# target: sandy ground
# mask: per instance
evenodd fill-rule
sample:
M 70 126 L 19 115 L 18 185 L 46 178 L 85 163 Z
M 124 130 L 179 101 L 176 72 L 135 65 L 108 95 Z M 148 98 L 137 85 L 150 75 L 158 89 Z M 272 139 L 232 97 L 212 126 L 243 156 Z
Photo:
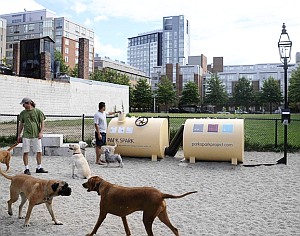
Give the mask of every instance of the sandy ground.
M 170 219 L 174 226 L 178 228 L 180 235 L 218 236 L 229 235 L 248 236 L 252 235 L 271 236 L 277 235 L 288 236 L 300 235 L 300 153 L 288 154 L 288 165 L 282 165 L 247 167 L 240 165 L 235 166 L 225 162 L 199 162 L 192 164 L 181 162 L 183 155 L 182 151 L 178 152 L 175 157 L 167 157 L 160 161 L 154 162 L 147 158 L 123 158 L 124 168 L 105 167 L 94 164 L 94 150 L 90 148 L 87 151 L 87 158 L 94 176 L 98 175 L 113 183 L 126 186 L 153 186 L 166 193 L 179 194 L 195 190 L 199 192 L 180 199 L 167 199 L 168 212 Z M 32 175 L 42 178 L 64 180 L 68 182 L 72 189 L 72 194 L 68 197 L 55 197 L 53 203 L 53 209 L 58 220 L 63 221 L 63 225 L 54 225 L 44 204 L 34 207 L 30 220 L 31 227 L 23 227 L 24 220 L 17 217 L 19 201 L 13 205 L 14 216 L 7 215 L 7 201 L 9 197 L 9 189 L 10 181 L 0 176 L 0 236 L 19 235 L 58 235 L 81 236 L 90 232 L 95 225 L 99 212 L 99 204 L 100 198 L 96 192 L 88 192 L 81 186 L 85 180 L 71 178 L 71 157 L 51 156 L 44 156 L 42 165 L 50 172 L 46 174 L 35 174 L 35 158 L 31 156 L 30 160 Z M 114 236 L 125 235 L 121 219 L 112 215 L 108 215 L 96 234 Z M 274 163 L 283 156 L 279 153 L 245 152 L 245 164 L 266 163 Z M 132 235 L 139 236 L 146 235 L 142 222 L 142 212 L 135 212 L 127 217 Z M 156 218 L 153 227 L 154 235 L 159 236 L 173 235 L 171 231 Z M 23 172 L 22 156 L 14 156 L 11 161 L 11 168 L 10 175 L 18 174 Z M 25 205 L 24 214 L 28 206 Z M 6 167 L 1 164 L 2 170 Z

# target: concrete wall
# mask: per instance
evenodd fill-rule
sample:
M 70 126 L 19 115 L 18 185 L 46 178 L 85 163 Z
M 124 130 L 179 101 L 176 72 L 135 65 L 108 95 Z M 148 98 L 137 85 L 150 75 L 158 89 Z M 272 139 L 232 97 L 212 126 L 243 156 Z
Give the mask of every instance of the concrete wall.
M 98 103 L 103 100 L 106 104 L 106 112 L 114 111 L 114 106 L 118 110 L 122 110 L 122 102 L 123 104 L 125 113 L 129 113 L 129 86 L 119 85 L 76 78 L 71 78 L 69 83 L 27 78 L 14 76 L 0 75 L 0 114 L 19 114 L 24 108 L 19 104 L 23 97 L 29 97 L 36 103 L 36 107 L 42 110 L 47 115 L 80 115 L 93 116 L 98 109 Z M 0 121 L 5 117 L 0 117 Z

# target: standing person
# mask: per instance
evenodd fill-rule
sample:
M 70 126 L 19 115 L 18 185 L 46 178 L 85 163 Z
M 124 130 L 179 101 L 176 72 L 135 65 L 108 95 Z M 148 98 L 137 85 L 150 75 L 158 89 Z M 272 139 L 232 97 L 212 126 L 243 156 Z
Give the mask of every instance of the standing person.
M 34 107 L 36 104 L 29 98 L 24 97 L 20 103 L 25 109 L 21 112 L 19 117 L 20 121 L 18 132 L 18 139 L 17 137 L 18 142 L 22 142 L 23 156 L 23 160 L 25 168 L 24 174 L 31 175 L 28 164 L 28 157 L 31 145 L 32 145 L 33 151 L 36 152 L 36 158 L 37 164 L 36 173 L 48 173 L 48 171 L 44 170 L 41 165 L 42 153 L 42 146 L 41 139 L 43 135 L 44 121 L 46 118 L 42 111 Z M 23 134 L 21 138 L 21 136 L 23 130 Z
M 98 109 L 100 109 L 96 112 L 94 116 L 95 131 L 96 147 L 95 145 L 96 157 L 96 164 L 103 165 L 105 162 L 100 159 L 101 153 L 102 155 L 101 146 L 106 145 L 106 140 L 107 124 L 106 115 L 112 115 L 116 113 L 114 112 L 109 112 L 107 113 L 105 112 L 106 106 L 104 102 L 100 102 L 98 106 Z

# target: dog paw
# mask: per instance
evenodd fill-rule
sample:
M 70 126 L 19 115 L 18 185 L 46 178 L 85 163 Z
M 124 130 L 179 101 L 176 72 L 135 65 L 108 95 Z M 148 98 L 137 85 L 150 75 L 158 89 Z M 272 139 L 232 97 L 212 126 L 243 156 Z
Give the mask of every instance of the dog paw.
M 8 212 L 8 213 L 11 217 L 13 214 L 12 212 Z
M 24 217 L 22 216 L 17 217 L 20 219 L 24 219 Z
M 29 227 L 31 225 L 28 223 L 24 223 L 24 227 Z
M 55 225 L 63 225 L 63 223 L 59 221 L 57 221 L 56 220 Z

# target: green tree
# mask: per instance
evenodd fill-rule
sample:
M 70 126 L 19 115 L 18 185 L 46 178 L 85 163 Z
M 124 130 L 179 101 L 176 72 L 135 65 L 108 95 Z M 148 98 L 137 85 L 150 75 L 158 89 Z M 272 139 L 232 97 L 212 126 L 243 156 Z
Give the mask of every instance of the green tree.
M 198 105 L 200 101 L 199 95 L 198 88 L 197 84 L 194 82 L 190 81 L 186 83 L 182 92 L 182 96 L 180 99 L 179 104 L 182 105 Z
M 236 106 L 241 106 L 244 110 L 248 110 L 248 109 L 250 105 L 253 100 L 253 88 L 249 80 L 244 77 L 240 78 L 234 87 L 233 98 L 234 98 L 234 102 Z
M 74 68 L 70 69 L 70 76 L 78 78 L 78 64 L 76 64 Z
M 90 80 L 100 81 L 104 82 L 105 81 L 103 77 L 104 77 L 104 73 L 101 71 L 103 70 L 95 69 L 93 73 L 90 74 Z
M 129 86 L 130 84 L 130 80 L 128 76 L 124 74 L 119 73 L 115 70 L 111 69 L 101 70 L 96 69 L 93 73 L 90 74 L 90 79 L 93 80 L 104 82 L 112 83 L 116 84 L 127 85 Z
M 268 103 L 269 105 L 270 115 L 272 112 L 273 103 L 274 104 L 281 104 L 279 103 L 283 100 L 282 98 L 282 94 L 280 90 L 279 82 L 274 79 L 273 77 L 269 77 L 268 79 L 263 82 L 263 86 L 261 90 L 261 101 L 264 103 Z
M 60 63 L 60 73 L 63 74 L 69 74 L 69 66 L 66 64 L 60 51 L 56 50 L 55 49 L 54 58 L 55 56 L 55 61 L 59 61 Z
M 164 105 L 165 109 L 168 111 L 171 104 L 173 104 L 176 100 L 176 92 L 174 89 L 173 83 L 172 82 L 168 77 L 164 76 L 163 75 L 159 83 L 158 84 L 158 88 L 156 91 L 156 99 L 159 105 Z
M 300 66 L 298 66 L 297 69 L 292 72 L 290 79 L 290 84 L 288 90 L 288 96 L 290 107 L 295 109 L 299 111 L 300 109 Z
M 228 96 L 225 90 L 225 88 L 221 81 L 217 75 L 218 74 L 213 74 L 211 78 L 207 81 L 207 89 L 205 93 L 205 99 L 204 103 L 207 105 L 211 105 L 216 107 L 217 109 L 218 110 L 225 105 L 228 99 Z
M 139 109 L 144 110 L 150 109 L 152 105 L 152 94 L 150 85 L 148 84 L 146 79 L 139 79 L 133 90 L 133 106 Z

